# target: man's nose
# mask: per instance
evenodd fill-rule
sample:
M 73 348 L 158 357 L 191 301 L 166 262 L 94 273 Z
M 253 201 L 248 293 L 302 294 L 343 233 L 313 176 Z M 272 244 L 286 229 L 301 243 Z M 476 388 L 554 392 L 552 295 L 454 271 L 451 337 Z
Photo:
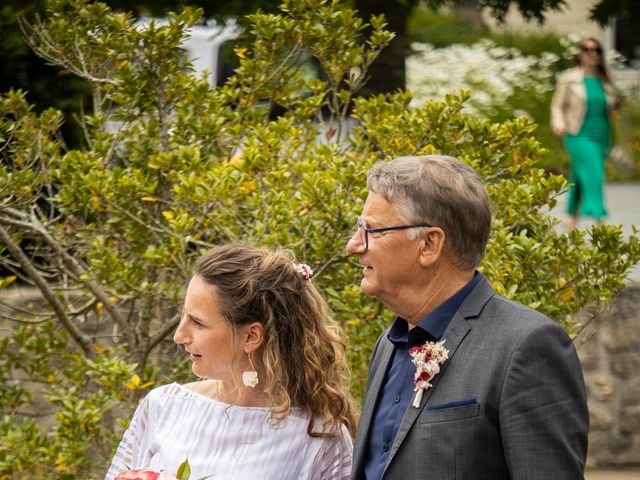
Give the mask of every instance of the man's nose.
M 359 230 L 356 230 L 346 245 L 346 249 L 347 253 L 352 254 L 361 254 L 365 252 L 364 243 L 362 240 L 362 237 Z

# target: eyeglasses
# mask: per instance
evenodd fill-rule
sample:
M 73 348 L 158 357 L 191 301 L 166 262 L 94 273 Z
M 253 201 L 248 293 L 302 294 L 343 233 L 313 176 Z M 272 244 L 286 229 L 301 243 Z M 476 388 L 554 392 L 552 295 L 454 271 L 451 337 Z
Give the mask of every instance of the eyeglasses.
M 598 47 L 591 47 L 581 46 L 580 48 L 581 52 L 588 53 L 595 53 L 599 55 L 603 54 L 602 53 L 602 48 Z
M 415 228 L 432 227 L 432 225 L 426 224 L 405 225 L 388 227 L 368 228 L 363 222 L 360 216 L 357 216 L 357 224 L 360 231 L 363 244 L 365 250 L 368 250 L 368 233 L 379 233 L 389 231 L 399 230 L 403 230 Z

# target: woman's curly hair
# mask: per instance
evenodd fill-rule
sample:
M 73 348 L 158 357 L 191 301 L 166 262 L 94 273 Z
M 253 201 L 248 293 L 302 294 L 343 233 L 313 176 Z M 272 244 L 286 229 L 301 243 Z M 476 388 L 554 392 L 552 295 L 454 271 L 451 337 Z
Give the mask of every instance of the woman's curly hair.
M 354 436 L 357 413 L 357 409 L 349 391 L 350 376 L 345 354 L 346 344 L 341 330 L 335 321 L 326 302 L 315 286 L 297 269 L 293 254 L 287 250 L 260 248 L 239 244 L 231 244 L 218 247 L 202 256 L 196 264 L 196 274 L 216 289 L 219 309 L 235 334 L 241 326 L 256 322 L 263 324 L 265 329 L 265 339 L 255 358 L 259 361 L 260 382 L 273 404 L 269 417 L 276 422 L 284 420 L 292 407 L 297 407 L 309 414 L 308 435 L 313 436 L 324 436 L 336 434 L 343 423 Z M 320 432 L 317 425 L 322 425 Z

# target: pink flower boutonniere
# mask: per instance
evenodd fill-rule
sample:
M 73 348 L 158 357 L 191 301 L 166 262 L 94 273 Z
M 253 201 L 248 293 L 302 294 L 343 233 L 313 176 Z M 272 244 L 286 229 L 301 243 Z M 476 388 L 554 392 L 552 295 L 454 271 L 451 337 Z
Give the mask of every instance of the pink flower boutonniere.
M 424 391 L 433 385 L 429 382 L 432 378 L 440 372 L 440 368 L 448 358 L 449 351 L 443 347 L 445 340 L 438 342 L 427 342 L 423 345 L 414 347 L 410 349 L 409 354 L 412 358 L 412 362 L 415 366 L 416 370 L 413 381 L 414 385 L 414 391 L 417 392 L 414 398 L 413 405 L 415 408 L 419 408 L 422 396 Z

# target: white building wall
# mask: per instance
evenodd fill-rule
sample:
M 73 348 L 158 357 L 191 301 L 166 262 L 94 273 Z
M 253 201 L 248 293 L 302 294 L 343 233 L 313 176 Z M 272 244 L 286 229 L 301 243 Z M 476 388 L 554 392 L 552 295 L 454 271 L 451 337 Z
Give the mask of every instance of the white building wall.
M 505 24 L 498 24 L 488 11 L 483 12 L 483 16 L 488 25 L 495 31 L 518 31 L 527 30 L 536 32 L 551 31 L 561 35 L 575 33 L 594 37 L 602 42 L 605 48 L 610 48 L 613 44 L 613 37 L 609 28 L 602 29 L 596 22 L 589 20 L 590 10 L 596 2 L 595 0 L 566 0 L 567 5 L 564 9 L 548 13 L 545 17 L 546 19 L 543 25 L 539 25 L 536 21 L 526 22 L 513 5 L 506 17 Z

